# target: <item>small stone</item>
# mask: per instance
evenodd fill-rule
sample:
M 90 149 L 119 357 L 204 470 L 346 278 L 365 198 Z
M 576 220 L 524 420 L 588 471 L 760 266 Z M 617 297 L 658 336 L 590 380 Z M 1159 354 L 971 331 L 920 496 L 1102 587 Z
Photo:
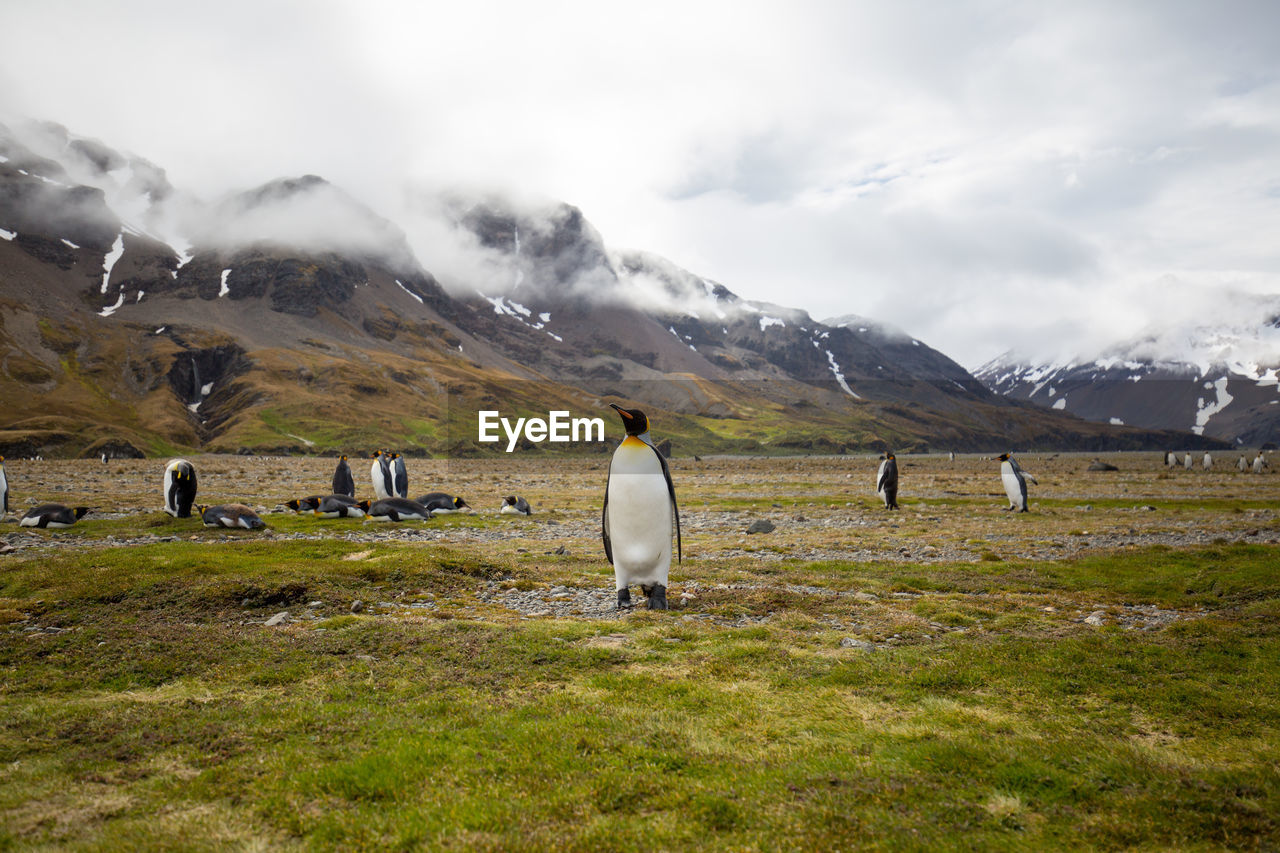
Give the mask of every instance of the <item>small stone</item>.
M 1103 626 L 1107 623 L 1106 612 L 1101 610 L 1096 610 L 1084 619 L 1085 624 L 1097 627 Z
M 768 533 L 772 532 L 777 528 L 773 523 L 766 519 L 758 519 L 750 524 L 746 531 L 747 534 Z
M 360 600 L 356 600 L 351 603 L 350 608 L 350 612 L 355 613 L 360 613 L 364 611 L 365 607 L 364 603 Z
M 877 650 L 875 645 L 865 641 L 850 637 L 846 637 L 840 640 L 841 648 L 850 648 L 868 652 L 873 652 Z
M 290 615 L 288 611 L 283 611 L 276 614 L 266 621 L 265 624 L 268 627 L 273 627 L 286 624 L 290 621 Z
M 313 608 L 323 607 L 323 602 L 318 600 L 307 603 L 309 604 L 306 607 Z

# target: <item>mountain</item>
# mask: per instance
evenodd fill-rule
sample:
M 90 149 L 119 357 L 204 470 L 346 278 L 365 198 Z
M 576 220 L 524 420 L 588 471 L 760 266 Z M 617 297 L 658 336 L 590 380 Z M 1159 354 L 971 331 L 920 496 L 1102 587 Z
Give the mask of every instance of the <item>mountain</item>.
M 1113 347 L 1098 356 L 1036 364 L 1008 353 L 983 366 L 974 374 L 990 389 L 1011 399 L 1029 402 L 1097 421 L 1159 429 L 1184 430 L 1251 448 L 1280 441 L 1280 298 L 1244 298 L 1233 303 L 1235 318 L 1168 328 Z
M 454 193 L 412 196 L 394 222 L 319 176 L 287 178 L 208 202 L 175 188 L 155 164 L 47 123 L 0 130 L 0 395 L 6 403 L 0 426 L 0 454 L 166 454 L 183 450 L 297 452 L 389 446 L 433 454 L 501 452 L 476 441 L 479 409 L 526 417 L 566 408 L 578 416 L 607 415 L 606 397 L 642 404 L 681 452 L 842 452 L 852 449 L 1138 448 L 1178 444 L 1182 438 L 1142 429 L 1095 424 L 995 395 L 951 359 L 897 330 L 853 316 L 819 323 L 802 310 L 750 300 L 650 253 L 611 249 L 581 211 L 569 204 Z M 524 438 L 523 449 L 553 449 Z

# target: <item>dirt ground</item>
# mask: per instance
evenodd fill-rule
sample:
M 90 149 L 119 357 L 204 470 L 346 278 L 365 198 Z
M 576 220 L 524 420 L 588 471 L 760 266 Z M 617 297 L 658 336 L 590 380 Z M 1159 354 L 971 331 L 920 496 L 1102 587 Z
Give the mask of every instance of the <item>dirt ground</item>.
M 1280 541 L 1280 480 L 1273 466 L 1261 475 L 1237 472 L 1232 459 L 1221 454 L 1211 470 L 1164 467 L 1157 453 L 1114 453 L 1104 457 L 1118 471 L 1089 471 L 1094 454 L 1020 454 L 1021 465 L 1039 481 L 1030 486 L 1030 513 L 1007 513 L 997 460 L 979 455 L 899 455 L 901 511 L 887 511 L 875 497 L 873 484 L 878 462 L 874 456 L 672 459 L 671 467 L 681 511 L 685 557 L 752 557 L 762 560 L 804 559 L 883 560 L 924 562 L 1019 558 L 1056 559 L 1097 551 L 1162 543 L 1174 547 L 1229 541 Z M 514 456 L 473 460 L 408 460 L 411 497 L 433 490 L 462 495 L 476 512 L 441 529 L 430 522 L 388 525 L 317 521 L 312 535 L 374 540 L 400 536 L 490 543 L 490 547 L 515 548 L 546 541 L 585 555 L 599 550 L 599 518 L 608 457 Z M 0 537 L 11 549 L 51 542 L 11 525 L 29 506 L 48 501 L 92 507 L 90 518 L 121 519 L 120 543 L 131 541 L 130 519 L 142 520 L 161 511 L 164 459 L 96 461 L 7 461 L 11 511 Z M 328 493 L 336 459 L 324 457 L 191 456 L 199 477 L 199 503 L 244 502 L 256 508 L 269 523 L 289 498 Z M 535 508 L 532 518 L 497 518 L 504 494 L 523 495 Z M 353 460 L 358 496 L 370 497 L 369 460 Z M 776 525 L 771 533 L 747 534 L 747 526 L 762 518 Z M 268 531 L 264 536 L 300 536 L 293 532 Z

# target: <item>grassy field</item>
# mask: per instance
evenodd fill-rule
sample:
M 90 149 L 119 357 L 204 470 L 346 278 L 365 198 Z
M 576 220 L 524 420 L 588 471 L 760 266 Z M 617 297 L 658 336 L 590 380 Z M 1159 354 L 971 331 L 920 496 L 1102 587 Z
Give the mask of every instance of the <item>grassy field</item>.
M 671 612 L 532 616 L 539 603 L 613 587 L 595 535 L 604 460 L 562 465 L 484 461 L 414 466 L 422 488 L 454 484 L 481 512 L 396 530 L 265 512 L 331 473 L 332 460 L 195 459 L 206 494 L 260 504 L 272 529 L 266 535 L 213 532 L 157 512 L 159 462 L 8 464 L 19 499 L 93 503 L 101 511 L 67 532 L 31 533 L 0 525 L 0 561 L 0 849 L 358 849 L 625 850 L 1276 849 L 1280 831 L 1280 477 L 1163 470 L 1145 456 L 1118 455 L 1111 479 L 1083 475 L 1088 456 L 1022 460 L 1040 479 L 1029 515 L 1006 515 L 991 461 L 903 456 L 903 511 L 888 514 L 866 494 L 875 462 L 866 458 L 672 461 L 684 512 L 686 561 L 672 570 Z M 495 495 L 525 493 L 540 512 L 528 520 L 497 517 Z M 746 523 L 762 516 L 779 524 L 774 534 L 745 536 Z M 514 610 L 494 593 L 522 596 L 528 607 Z

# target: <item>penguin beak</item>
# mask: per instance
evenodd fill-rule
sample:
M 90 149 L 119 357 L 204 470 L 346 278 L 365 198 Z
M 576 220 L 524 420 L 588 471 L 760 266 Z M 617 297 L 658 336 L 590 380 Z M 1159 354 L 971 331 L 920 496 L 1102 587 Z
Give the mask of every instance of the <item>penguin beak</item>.
M 633 419 L 632 415 L 624 409 L 616 404 L 611 403 L 610 406 L 621 415 L 624 419 L 629 420 Z

